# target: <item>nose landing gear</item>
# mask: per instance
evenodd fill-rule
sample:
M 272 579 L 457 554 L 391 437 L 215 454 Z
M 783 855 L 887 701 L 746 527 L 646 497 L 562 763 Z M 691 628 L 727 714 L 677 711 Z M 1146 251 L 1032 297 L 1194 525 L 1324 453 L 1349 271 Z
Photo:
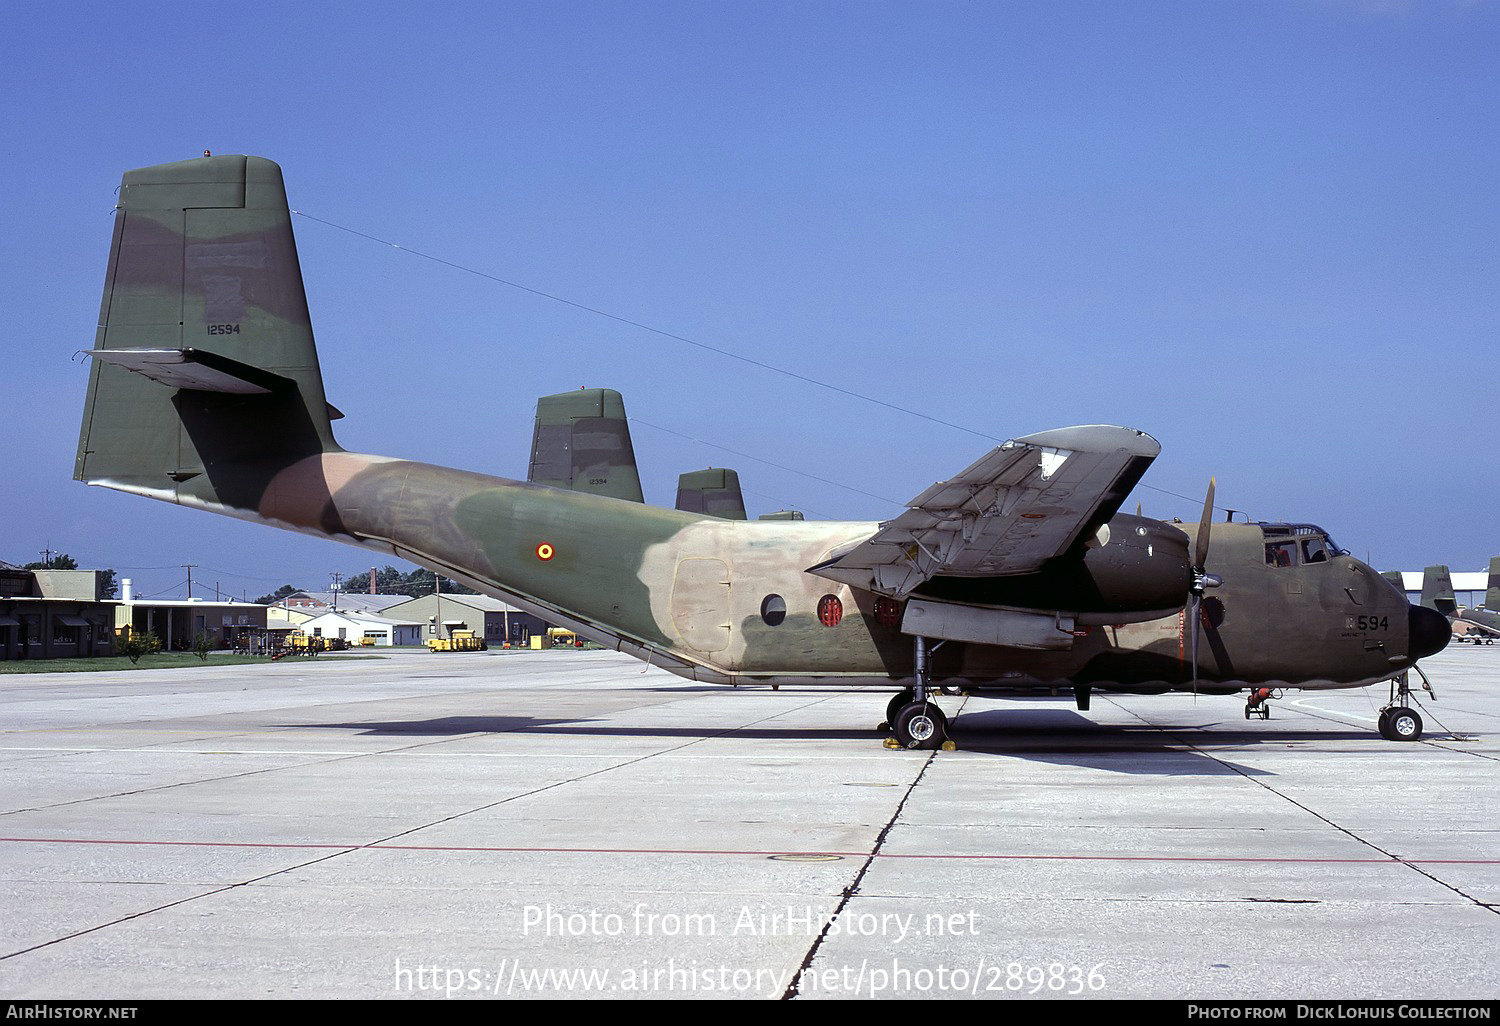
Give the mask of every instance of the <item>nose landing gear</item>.
M 1379 713 L 1378 730 L 1383 738 L 1393 741 L 1416 741 L 1422 737 L 1423 721 L 1415 709 L 1410 708 L 1410 691 L 1407 673 L 1403 673 L 1391 681 L 1390 704 Z M 1424 675 L 1424 688 L 1436 697 Z
M 1387 708 L 1379 714 L 1378 727 L 1381 736 L 1388 740 L 1397 741 L 1417 741 L 1422 737 L 1423 723 L 1421 717 L 1415 710 L 1405 706 Z

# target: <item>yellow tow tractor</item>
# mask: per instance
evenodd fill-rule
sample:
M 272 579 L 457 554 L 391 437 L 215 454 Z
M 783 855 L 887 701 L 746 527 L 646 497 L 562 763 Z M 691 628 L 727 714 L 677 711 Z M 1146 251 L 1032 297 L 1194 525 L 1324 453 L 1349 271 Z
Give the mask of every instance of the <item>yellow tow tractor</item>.
M 547 629 L 548 646 L 556 648 L 582 648 L 584 644 L 583 639 L 569 629 L 552 627 Z
M 429 639 L 426 644 L 431 652 L 454 652 L 483 651 L 487 649 L 487 643 L 472 631 L 468 630 L 454 630 L 448 639 L 437 638 Z

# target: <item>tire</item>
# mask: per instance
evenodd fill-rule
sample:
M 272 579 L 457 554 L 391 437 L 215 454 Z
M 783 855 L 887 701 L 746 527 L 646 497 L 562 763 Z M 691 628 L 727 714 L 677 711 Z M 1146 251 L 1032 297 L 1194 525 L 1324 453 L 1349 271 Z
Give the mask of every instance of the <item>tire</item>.
M 900 691 L 890 699 L 886 709 L 885 725 L 880 729 L 889 729 L 895 722 L 898 714 L 902 707 L 914 701 L 915 694 L 911 689 Z
M 1414 709 L 1399 707 L 1388 711 L 1386 721 L 1390 739 L 1398 741 L 1415 741 L 1421 739 L 1423 728 L 1422 718 Z
M 914 701 L 902 706 L 892 723 L 896 739 L 900 746 L 907 749 L 932 750 L 939 749 L 947 738 L 947 721 L 940 708 L 930 702 L 920 703 Z

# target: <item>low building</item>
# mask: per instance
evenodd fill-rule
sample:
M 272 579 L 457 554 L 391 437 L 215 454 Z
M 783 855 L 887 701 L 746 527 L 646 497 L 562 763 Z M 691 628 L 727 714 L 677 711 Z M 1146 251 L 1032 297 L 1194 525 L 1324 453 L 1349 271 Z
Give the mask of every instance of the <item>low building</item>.
M 347 611 L 334 612 L 330 610 L 303 623 L 299 629 L 313 636 L 345 641 L 352 645 L 368 644 L 380 647 L 403 646 L 415 646 L 423 644 L 422 625 L 417 622 L 374 613 Z
M 38 659 L 114 655 L 114 602 L 101 598 L 102 574 L 95 571 L 29 570 L 0 561 L 0 659 Z
M 326 611 L 324 607 L 288 606 L 280 602 L 268 606 L 269 616 L 273 619 L 280 619 L 290 625 L 290 629 L 299 629 L 310 620 Z
M 252 603 L 193 599 L 181 600 L 137 600 L 128 598 L 116 604 L 114 627 L 121 632 L 128 627 L 133 633 L 154 633 L 162 642 L 163 649 L 170 651 L 192 651 L 200 634 L 207 634 L 210 648 L 250 648 L 249 638 L 263 635 L 267 628 L 268 607 Z
M 508 636 L 512 647 L 524 647 L 532 635 L 545 633 L 548 624 L 534 615 L 520 610 L 492 597 L 481 595 L 436 594 L 419 597 L 387 608 L 383 614 L 422 624 L 423 639 L 451 638 L 453 630 L 468 630 L 483 638 L 491 648 L 501 648 Z

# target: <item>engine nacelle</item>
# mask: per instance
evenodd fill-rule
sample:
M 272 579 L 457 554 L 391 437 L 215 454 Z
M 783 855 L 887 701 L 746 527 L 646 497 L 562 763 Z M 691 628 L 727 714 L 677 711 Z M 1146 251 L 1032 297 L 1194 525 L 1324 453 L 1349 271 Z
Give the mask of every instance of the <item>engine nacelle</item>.
M 926 607 L 917 615 L 929 623 L 948 622 L 958 634 L 973 634 L 1043 631 L 1040 616 L 1057 621 L 1052 633 L 1061 633 L 1064 621 L 1080 626 L 1132 623 L 1158 619 L 1182 609 L 1189 597 L 1192 578 L 1188 536 L 1179 528 L 1153 519 L 1123 514 L 1116 516 L 1089 546 L 1053 560 L 1037 571 L 1020 575 L 977 577 L 937 576 L 916 589 L 910 599 Z M 935 606 L 979 607 L 971 612 L 1020 613 L 1024 616 L 996 616 L 989 627 L 982 625 L 985 618 Z M 1055 647 L 1023 644 L 1016 647 Z M 972 636 L 954 640 L 980 640 Z

